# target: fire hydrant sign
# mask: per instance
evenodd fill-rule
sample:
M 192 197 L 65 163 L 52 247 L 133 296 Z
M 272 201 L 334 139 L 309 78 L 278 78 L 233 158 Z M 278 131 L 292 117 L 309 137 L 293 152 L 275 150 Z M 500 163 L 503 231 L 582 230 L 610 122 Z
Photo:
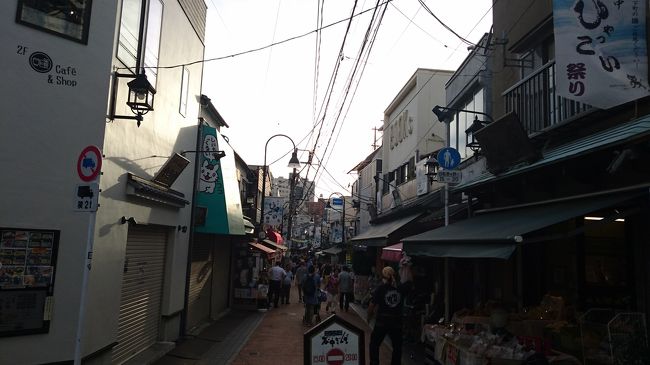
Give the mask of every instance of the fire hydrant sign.
M 91 145 L 83 149 L 78 158 L 77 163 L 77 172 L 80 179 L 85 182 L 90 182 L 96 180 L 99 175 L 101 170 L 102 160 L 102 155 L 98 147 Z
M 304 334 L 304 364 L 325 365 L 365 365 L 365 346 L 364 331 L 335 315 L 334 314 Z

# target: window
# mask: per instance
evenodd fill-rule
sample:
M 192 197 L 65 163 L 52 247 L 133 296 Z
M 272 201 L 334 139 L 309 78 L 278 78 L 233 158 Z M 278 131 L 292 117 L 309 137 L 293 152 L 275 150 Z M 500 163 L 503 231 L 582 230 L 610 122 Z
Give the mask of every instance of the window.
M 455 113 L 453 120 L 449 123 L 450 143 L 450 147 L 457 149 L 463 159 L 472 155 L 473 153 L 467 146 L 468 140 L 471 141 L 471 136 L 466 135 L 465 131 L 471 126 L 476 116 L 480 120 L 484 120 L 486 117 L 482 115 L 464 111 L 460 111 Z M 456 108 L 471 111 L 484 112 L 484 93 L 483 89 L 479 89 L 468 99 L 460 105 Z
M 189 85 L 189 77 L 190 75 L 188 67 L 183 67 L 182 71 L 181 86 L 180 101 L 179 108 L 179 112 L 182 116 L 186 117 L 188 97 Z
M 118 59 L 135 72 L 136 67 L 145 67 L 145 72 L 150 83 L 155 87 L 156 83 L 161 31 L 163 7 L 161 0 L 123 0 L 120 24 L 119 42 L 117 52 Z M 143 1 L 148 1 L 147 15 L 145 19 L 146 23 L 144 29 L 144 34 L 143 55 L 138 55 L 138 45 L 141 40 L 139 39 L 140 17 Z M 136 64 L 140 59 L 140 65 Z

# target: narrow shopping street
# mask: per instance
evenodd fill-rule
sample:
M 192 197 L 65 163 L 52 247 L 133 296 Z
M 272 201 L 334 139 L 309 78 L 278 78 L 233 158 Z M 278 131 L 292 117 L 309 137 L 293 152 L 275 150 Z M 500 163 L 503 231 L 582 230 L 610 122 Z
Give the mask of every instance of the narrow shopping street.
M 234 311 L 204 329 L 195 337 L 178 344 L 176 348 L 154 364 L 159 365 L 204 365 L 211 364 L 254 365 L 277 364 L 296 365 L 303 364 L 303 335 L 309 328 L 302 324 L 303 305 L 297 302 L 297 292 L 292 288 L 290 304 L 281 305 L 266 312 L 243 311 Z M 353 304 L 348 312 L 342 312 L 337 310 L 336 314 L 345 320 L 365 331 L 366 363 L 369 363 L 367 351 L 370 337 L 371 329 L 362 317 L 366 313 L 360 305 Z M 404 351 L 402 364 L 421 363 L 416 353 L 407 346 Z M 385 341 L 380 350 L 381 364 L 390 364 L 391 348 Z M 326 318 L 323 305 L 321 312 L 322 320 Z

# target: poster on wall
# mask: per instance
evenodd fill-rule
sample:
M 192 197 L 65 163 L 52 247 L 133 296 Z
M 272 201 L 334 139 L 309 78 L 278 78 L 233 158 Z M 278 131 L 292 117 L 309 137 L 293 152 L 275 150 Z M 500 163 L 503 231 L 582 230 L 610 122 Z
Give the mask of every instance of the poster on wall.
M 59 1 L 33 0 L 18 0 L 16 19 L 18 23 L 66 38 L 80 43 L 87 44 L 92 3 L 92 0 Z
M 48 332 L 50 315 L 47 304 L 52 298 L 59 235 L 59 231 L 27 229 L 0 228 L 0 309 L 0 336 L 13 336 Z
M 603 109 L 609 108 L 649 95 L 647 64 L 646 29 L 646 1 L 638 0 L 603 2 L 577 0 L 553 0 L 554 33 L 555 34 L 556 84 L 558 95 Z

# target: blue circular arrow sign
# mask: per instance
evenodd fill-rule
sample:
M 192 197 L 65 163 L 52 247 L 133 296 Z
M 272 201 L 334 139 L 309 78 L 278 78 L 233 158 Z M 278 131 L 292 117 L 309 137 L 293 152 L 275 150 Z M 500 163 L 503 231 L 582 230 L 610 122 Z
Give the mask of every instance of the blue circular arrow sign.
M 450 170 L 456 168 L 459 164 L 461 160 L 461 157 L 458 151 L 455 148 L 447 147 L 442 149 L 438 152 L 437 159 L 440 167 L 446 170 Z

